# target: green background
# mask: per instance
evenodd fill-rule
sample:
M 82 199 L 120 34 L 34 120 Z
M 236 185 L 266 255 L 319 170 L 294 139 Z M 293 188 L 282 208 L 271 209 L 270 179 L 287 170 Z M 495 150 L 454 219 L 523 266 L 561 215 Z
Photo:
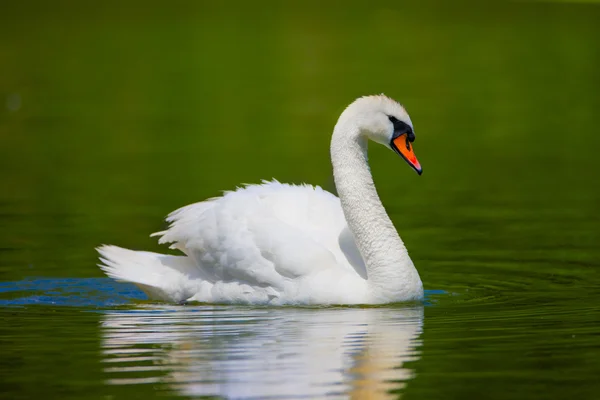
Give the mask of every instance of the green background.
M 217 195 L 240 184 L 275 178 L 283 182 L 316 184 L 333 191 L 328 145 L 333 124 L 344 107 L 358 96 L 383 92 L 406 105 L 416 129 L 415 149 L 425 173 L 419 178 L 394 154 L 380 146 L 370 146 L 370 160 L 380 196 L 404 240 L 430 294 L 416 360 L 409 365 L 415 375 L 402 392 L 405 398 L 594 398 L 600 389 L 597 379 L 600 368 L 600 213 L 598 110 L 600 106 L 600 3 L 331 1 L 309 2 L 178 1 L 113 2 L 27 1 L 3 4 L 0 16 L 0 277 L 4 307 L 0 308 L 0 396 L 11 398 L 122 397 L 178 394 L 156 385 L 107 386 L 99 363 L 100 307 L 72 302 L 10 305 L 15 300 L 47 289 L 24 286 L 24 278 L 101 278 L 93 248 L 101 243 L 164 252 L 148 234 L 164 228 L 163 216 L 180 206 Z

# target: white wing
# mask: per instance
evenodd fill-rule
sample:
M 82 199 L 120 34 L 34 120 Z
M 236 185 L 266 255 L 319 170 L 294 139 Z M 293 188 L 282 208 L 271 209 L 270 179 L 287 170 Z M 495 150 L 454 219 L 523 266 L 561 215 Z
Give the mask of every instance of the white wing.
M 338 198 L 318 187 L 287 185 L 274 181 L 245 187 L 216 198 L 184 207 L 172 213 L 167 219 L 171 224 L 167 230 L 153 235 L 161 236 L 159 243 L 171 243 L 171 247 L 181 250 L 187 256 L 176 256 L 123 249 L 115 246 L 102 246 L 98 248 L 101 256 L 101 268 L 112 278 L 134 283 L 148 294 L 150 298 L 173 302 L 190 301 L 259 304 L 353 304 L 366 302 L 369 297 L 365 265 L 348 228 Z
M 167 219 L 171 224 L 168 230 L 156 233 L 161 236 L 159 243 L 172 243 L 171 247 L 182 251 L 195 262 L 201 270 L 202 279 L 215 284 L 209 297 L 219 297 L 214 291 L 224 291 L 220 297 L 243 296 L 262 288 L 262 295 L 270 298 L 290 289 L 289 282 L 305 279 L 327 269 L 339 274 L 365 278 L 364 265 L 346 223 L 338 198 L 320 188 L 306 185 L 294 186 L 273 181 L 249 186 L 230 192 L 221 197 L 190 205 L 173 212 Z

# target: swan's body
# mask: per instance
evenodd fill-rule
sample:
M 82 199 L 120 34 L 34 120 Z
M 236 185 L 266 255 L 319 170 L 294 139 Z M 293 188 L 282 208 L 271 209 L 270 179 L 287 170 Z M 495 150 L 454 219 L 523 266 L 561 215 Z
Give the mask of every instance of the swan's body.
M 340 199 L 318 187 L 286 185 L 275 181 L 244 187 L 220 197 L 187 206 L 172 213 L 167 219 L 171 224 L 168 230 L 154 234 L 161 236 L 159 243 L 171 243 L 171 247 L 181 251 L 186 255 L 178 256 L 128 250 L 113 246 L 103 246 L 99 249 L 103 263 L 101 267 L 110 277 L 135 283 L 153 299 L 176 302 L 188 301 L 257 304 L 373 304 L 423 299 L 422 283 L 403 243 L 379 200 L 367 163 L 367 138 L 394 147 L 420 174 L 420 166 L 414 157 L 408 138 L 414 139 L 411 122 L 405 110 L 396 102 L 384 96 L 371 96 L 358 99 L 342 113 L 333 133 L 331 151 L 335 182 Z M 398 148 L 399 140 L 405 138 L 407 150 Z

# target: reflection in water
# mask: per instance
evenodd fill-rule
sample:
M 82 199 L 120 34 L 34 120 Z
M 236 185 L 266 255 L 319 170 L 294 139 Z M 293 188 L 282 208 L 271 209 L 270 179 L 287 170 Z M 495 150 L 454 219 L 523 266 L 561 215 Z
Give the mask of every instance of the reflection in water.
M 158 382 L 166 383 L 182 395 L 219 395 L 232 398 L 273 396 L 277 398 L 304 396 L 310 397 L 389 398 L 389 391 L 401 389 L 414 373 L 403 364 L 418 358 L 419 335 L 422 329 L 423 307 L 397 308 L 330 308 L 326 309 L 214 307 L 166 307 L 107 312 L 103 320 L 102 343 L 105 365 L 110 384 L 136 384 Z

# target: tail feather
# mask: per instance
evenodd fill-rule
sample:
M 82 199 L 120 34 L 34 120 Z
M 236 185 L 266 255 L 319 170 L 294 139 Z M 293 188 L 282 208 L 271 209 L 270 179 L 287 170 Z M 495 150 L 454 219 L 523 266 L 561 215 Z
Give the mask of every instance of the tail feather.
M 150 252 L 130 250 L 110 245 L 104 245 L 97 248 L 102 263 L 98 265 L 108 276 L 116 280 L 134 283 L 152 299 L 173 302 L 181 302 L 187 300 L 199 291 L 202 285 L 208 283 L 203 279 L 201 270 L 192 260 L 185 256 L 164 255 Z

